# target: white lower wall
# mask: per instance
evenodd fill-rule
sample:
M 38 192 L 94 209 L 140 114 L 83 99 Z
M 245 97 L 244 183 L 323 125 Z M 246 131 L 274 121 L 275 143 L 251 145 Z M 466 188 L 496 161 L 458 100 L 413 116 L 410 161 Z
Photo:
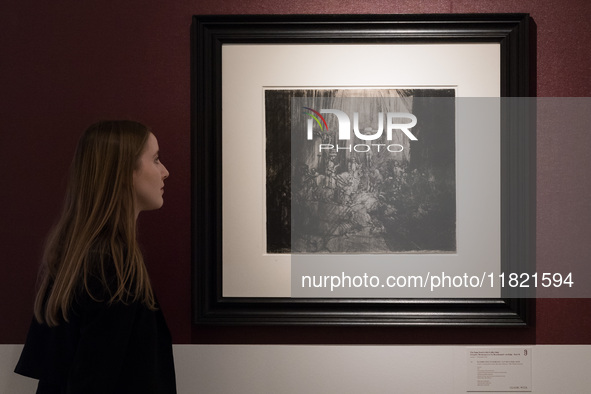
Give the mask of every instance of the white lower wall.
M 207 393 L 242 394 L 265 394 L 396 393 L 466 393 L 467 364 L 465 346 L 354 346 L 262 345 L 174 345 L 179 394 Z M 591 346 L 532 346 L 532 367 L 533 393 L 562 393 L 577 394 L 591 393 L 591 373 L 589 367 L 591 359 Z M 12 373 L 23 345 L 0 345 L 0 394 L 26 394 L 35 392 L 36 381 Z

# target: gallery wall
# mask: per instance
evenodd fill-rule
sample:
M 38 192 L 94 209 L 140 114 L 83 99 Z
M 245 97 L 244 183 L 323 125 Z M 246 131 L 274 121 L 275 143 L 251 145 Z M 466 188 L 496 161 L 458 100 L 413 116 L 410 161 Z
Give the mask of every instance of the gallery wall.
M 387 344 L 491 343 L 591 344 L 591 302 L 586 299 L 540 299 L 535 303 L 535 324 L 524 329 L 319 327 L 298 328 L 232 327 L 196 327 L 191 324 L 190 127 L 190 16 L 197 14 L 424 13 L 529 12 L 535 22 L 536 94 L 541 97 L 591 97 L 591 25 L 588 21 L 591 5 L 587 0 L 535 1 L 404 0 L 336 1 L 186 1 L 67 1 L 53 2 L 9 0 L 0 4 L 0 156 L 3 160 L 0 193 L 2 212 L 0 219 L 0 343 L 23 343 L 30 320 L 35 283 L 44 238 L 59 212 L 65 186 L 65 176 L 78 136 L 90 123 L 103 118 L 132 118 L 150 125 L 158 137 L 163 160 L 171 174 L 166 183 L 164 208 L 140 215 L 140 238 L 153 282 L 176 343 L 291 343 L 302 344 L 333 343 Z M 590 155 L 591 135 L 564 129 L 537 136 L 537 259 L 545 268 L 591 261 Z

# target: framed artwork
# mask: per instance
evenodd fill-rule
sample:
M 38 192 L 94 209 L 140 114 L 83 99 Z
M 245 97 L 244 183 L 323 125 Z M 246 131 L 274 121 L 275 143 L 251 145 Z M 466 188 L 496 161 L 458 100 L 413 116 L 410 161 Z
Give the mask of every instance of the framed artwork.
M 370 15 L 194 16 L 192 28 L 192 246 L 194 323 L 199 324 L 271 324 L 344 325 L 348 324 L 521 326 L 529 322 L 528 300 L 502 289 L 483 297 L 470 293 L 436 298 L 404 292 L 385 297 L 292 296 L 292 257 L 301 254 L 345 255 L 386 260 L 399 273 L 419 265 L 463 272 L 467 267 L 497 275 L 501 272 L 527 272 L 533 262 L 533 141 L 529 119 L 500 98 L 529 96 L 529 16 L 525 14 L 438 15 Z M 409 140 L 410 132 L 389 138 L 388 144 L 359 144 L 349 149 L 334 147 L 335 139 L 322 130 L 338 128 L 337 117 L 321 116 L 317 108 L 350 108 L 352 100 L 361 99 L 375 118 L 362 120 L 371 124 L 395 122 L 381 114 L 418 114 L 422 121 L 412 132 L 421 133 L 421 147 Z M 491 132 L 473 133 L 461 131 L 458 107 L 469 98 L 490 99 L 498 108 Z M 308 129 L 311 148 L 298 148 L 293 141 L 295 122 L 300 122 L 299 131 Z M 358 141 L 378 137 L 378 128 L 360 127 L 354 120 Z M 445 123 L 428 121 L 433 103 L 450 114 Z M 386 153 L 400 151 L 395 159 Z

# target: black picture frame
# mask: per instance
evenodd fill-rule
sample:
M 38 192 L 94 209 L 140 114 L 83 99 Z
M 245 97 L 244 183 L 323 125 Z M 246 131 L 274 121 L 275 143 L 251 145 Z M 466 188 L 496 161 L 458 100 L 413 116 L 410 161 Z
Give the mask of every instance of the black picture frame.
M 228 324 L 283 325 L 410 325 L 479 326 L 526 326 L 532 319 L 530 300 L 503 291 L 502 298 L 486 299 L 327 299 L 228 297 L 222 295 L 223 268 L 222 242 L 222 141 L 222 46 L 228 44 L 316 43 L 331 44 L 347 43 L 366 44 L 393 43 L 439 43 L 492 42 L 501 44 L 501 97 L 528 97 L 530 92 L 530 72 L 529 14 L 435 14 L 430 15 L 210 15 L 193 17 L 191 49 L 191 89 L 192 219 L 193 319 L 195 324 L 212 325 Z M 501 271 L 506 272 L 530 272 L 534 263 L 534 219 L 535 211 L 534 140 L 530 117 L 513 113 L 511 105 L 501 109 Z

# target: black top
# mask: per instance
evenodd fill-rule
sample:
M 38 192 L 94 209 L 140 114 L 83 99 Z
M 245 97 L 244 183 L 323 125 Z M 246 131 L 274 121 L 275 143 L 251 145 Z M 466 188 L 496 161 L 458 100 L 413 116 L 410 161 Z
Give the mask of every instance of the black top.
M 136 394 L 176 394 L 176 387 L 171 336 L 160 308 L 154 312 L 139 302 L 128 304 L 118 303 L 98 302 L 86 295 L 77 298 L 68 317 L 70 321 L 51 328 L 44 324 L 40 324 L 33 320 L 26 342 L 15 372 L 39 380 L 37 394 Z

